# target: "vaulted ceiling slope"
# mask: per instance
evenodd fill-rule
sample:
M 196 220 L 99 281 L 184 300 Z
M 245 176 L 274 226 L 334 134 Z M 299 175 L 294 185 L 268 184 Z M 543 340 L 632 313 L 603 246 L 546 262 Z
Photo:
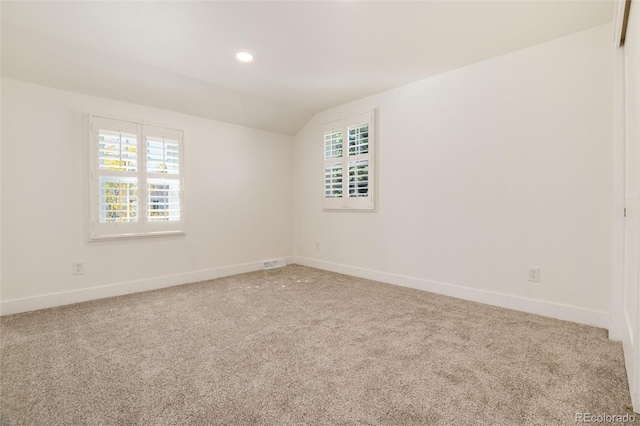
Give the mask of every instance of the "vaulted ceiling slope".
M 13 79 L 165 109 L 290 135 L 295 134 L 313 114 L 325 109 L 470 64 L 611 21 L 613 1 L 475 1 L 379 2 L 310 2 L 306 1 L 126 2 L 1 2 L 2 76 Z M 248 64 L 239 63 L 233 56 L 242 49 L 255 54 L 255 62 Z

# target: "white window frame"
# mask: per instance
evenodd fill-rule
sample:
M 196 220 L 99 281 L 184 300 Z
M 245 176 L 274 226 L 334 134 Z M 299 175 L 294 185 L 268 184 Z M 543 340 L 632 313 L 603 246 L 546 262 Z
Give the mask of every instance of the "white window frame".
M 89 240 L 98 240 L 173 235 L 184 235 L 185 215 L 184 154 L 183 131 L 124 120 L 110 118 L 89 114 L 88 118 L 89 124 L 89 180 Z M 129 179 L 137 181 L 137 220 L 130 222 L 100 222 L 100 181 L 101 177 L 119 179 Z M 137 148 L 136 157 L 137 165 L 135 171 L 103 170 L 99 168 L 99 130 L 126 133 L 136 136 Z M 155 179 L 163 179 L 171 181 L 176 181 L 179 189 L 179 220 L 149 220 L 149 207 L 153 201 L 149 199 L 148 183 Z M 178 172 L 173 174 L 157 173 L 147 170 L 147 141 L 148 137 L 177 141 L 178 149 Z
M 375 121 L 375 110 L 372 109 L 356 114 L 326 123 L 322 127 L 322 157 L 323 161 L 322 174 L 322 208 L 329 211 L 333 210 L 376 211 L 376 167 L 375 156 L 377 135 Z M 350 178 L 349 173 L 349 164 L 360 161 L 368 161 L 367 196 L 350 196 L 349 189 Z M 364 154 L 350 154 L 349 145 L 349 130 L 366 124 L 368 127 L 368 152 Z M 326 152 L 327 148 L 325 139 L 335 132 L 342 132 L 342 155 L 338 158 L 327 158 Z M 341 165 L 342 171 L 342 191 L 341 196 L 334 196 L 328 197 L 327 191 L 331 190 L 326 186 L 333 184 L 330 170 L 337 165 Z

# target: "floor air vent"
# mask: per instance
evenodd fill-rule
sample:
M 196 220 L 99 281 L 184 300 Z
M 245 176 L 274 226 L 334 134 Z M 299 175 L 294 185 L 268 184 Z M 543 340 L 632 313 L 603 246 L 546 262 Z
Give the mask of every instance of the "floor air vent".
M 270 269 L 287 266 L 286 265 L 286 263 L 284 259 L 277 259 L 279 260 L 268 261 L 264 262 L 264 268 L 266 269 Z

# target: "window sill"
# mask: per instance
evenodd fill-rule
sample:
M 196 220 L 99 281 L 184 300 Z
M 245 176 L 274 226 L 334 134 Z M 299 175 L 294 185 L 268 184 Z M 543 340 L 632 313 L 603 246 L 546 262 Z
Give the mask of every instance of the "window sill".
M 366 212 L 373 213 L 377 212 L 377 208 L 351 208 L 345 207 L 343 208 L 323 208 L 322 210 L 326 212 Z
M 123 240 L 140 239 L 155 238 L 162 237 L 185 236 L 187 232 L 183 231 L 164 231 L 160 232 L 153 232 L 141 234 L 119 234 L 115 235 L 95 236 L 89 236 L 89 242 L 108 241 Z

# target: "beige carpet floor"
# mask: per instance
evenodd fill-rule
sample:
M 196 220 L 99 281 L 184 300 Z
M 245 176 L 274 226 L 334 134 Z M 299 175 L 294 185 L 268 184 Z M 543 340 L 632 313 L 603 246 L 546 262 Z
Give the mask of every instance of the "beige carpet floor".
M 575 413 L 624 415 L 630 403 L 621 345 L 608 340 L 605 329 L 599 329 L 294 265 L 287 267 L 1 318 L 1 404 L 3 425 L 479 425 L 575 425 Z

